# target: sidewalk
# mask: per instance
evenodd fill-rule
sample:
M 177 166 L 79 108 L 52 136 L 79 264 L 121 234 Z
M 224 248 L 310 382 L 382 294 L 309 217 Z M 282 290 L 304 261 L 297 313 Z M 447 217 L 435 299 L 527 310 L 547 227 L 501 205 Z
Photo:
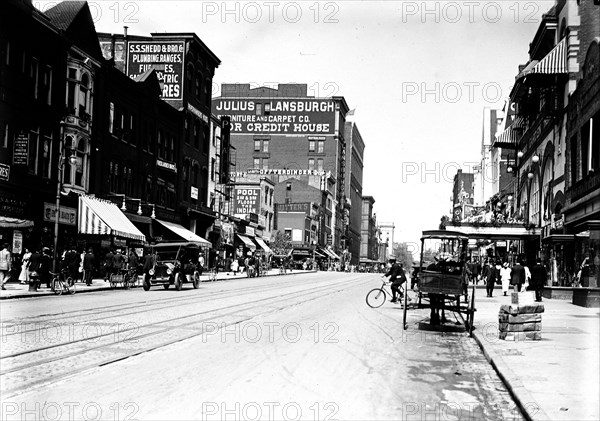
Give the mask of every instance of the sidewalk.
M 506 341 L 498 339 L 498 313 L 501 304 L 510 304 L 510 295 L 505 297 L 499 289 L 494 289 L 494 298 L 487 298 L 485 290 L 477 288 L 475 306 L 475 328 L 473 335 L 489 361 L 496 370 L 525 416 L 529 420 L 600 420 L 600 390 L 600 311 L 596 308 L 586 308 L 573 305 L 570 301 L 551 299 L 543 299 L 545 311 L 542 315 L 542 341 Z
M 6 290 L 0 290 L 0 300 L 8 299 L 25 298 L 45 296 L 51 296 L 56 295 L 44 285 L 36 292 L 30 292 L 27 284 L 21 284 L 17 282 L 9 282 L 5 284 Z M 90 292 L 111 290 L 110 284 L 101 278 L 93 279 L 92 285 L 88 287 L 82 282 L 76 282 L 76 294 Z M 246 278 L 246 274 L 238 274 L 234 277 L 233 272 L 219 272 L 217 276 L 217 281 L 232 279 L 242 279 Z M 270 269 L 265 276 L 284 276 L 279 273 L 279 269 Z M 285 275 L 291 275 L 305 273 L 310 273 L 315 271 L 294 270 L 293 272 L 289 272 Z M 209 282 L 206 272 L 201 277 L 201 282 Z M 141 290 L 141 279 L 135 288 Z M 184 284 L 184 288 L 191 288 L 191 284 Z M 115 290 L 123 289 L 123 287 L 119 286 Z

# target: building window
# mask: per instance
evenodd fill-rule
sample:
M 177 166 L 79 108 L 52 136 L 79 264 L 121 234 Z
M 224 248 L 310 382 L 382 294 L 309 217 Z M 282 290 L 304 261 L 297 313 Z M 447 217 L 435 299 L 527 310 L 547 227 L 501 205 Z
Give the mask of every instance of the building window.
M 30 70 L 30 76 L 33 80 L 34 94 L 34 98 L 36 99 L 38 98 L 39 80 L 39 64 L 37 58 L 33 57 L 32 60 Z
M 2 145 L 5 149 L 6 148 L 8 147 L 9 131 L 9 123 L 7 122 L 5 122 L 3 128 L 3 132 L 2 137 L 3 141 Z
M 202 141 L 203 151 L 201 152 L 208 154 L 210 147 L 210 128 L 209 124 L 203 122 L 202 127 L 203 143 Z
M 88 73 L 84 73 L 81 78 L 81 82 L 79 85 L 79 117 L 85 119 L 87 112 L 88 108 L 89 94 L 89 84 L 90 82 Z
M 261 141 L 259 140 L 254 140 L 254 151 L 260 151 L 261 149 Z
M 185 130 L 185 134 L 184 139 L 185 143 L 188 144 L 190 143 L 190 138 L 191 132 L 190 134 L 191 122 L 190 117 L 188 114 L 185 119 L 184 126 Z
M 263 152 L 269 152 L 269 140 L 264 140 L 263 143 Z
M 269 187 L 267 186 L 265 186 L 265 194 L 264 196 L 265 200 L 265 204 L 268 204 L 269 191 Z
M 598 111 L 591 120 L 591 130 L 592 132 L 590 140 L 591 158 L 591 170 L 595 172 L 600 171 L 600 111 Z
M 159 129 L 158 131 L 157 146 L 157 156 L 158 158 L 162 158 L 164 157 L 163 140 L 162 130 Z
M 51 165 L 50 165 L 52 158 L 52 147 L 53 141 L 52 137 L 52 133 L 49 129 L 48 133 L 43 135 L 42 156 L 42 176 L 46 178 L 51 178 Z
M 193 88 L 192 80 L 194 72 L 194 68 L 192 65 L 188 65 L 187 68 L 186 81 L 188 92 L 192 92 Z
M 318 141 L 318 147 L 317 152 L 319 153 L 323 153 L 324 151 L 324 141 Z
M 269 159 L 267 158 L 263 158 L 262 163 L 262 168 L 265 169 L 269 169 Z
M 310 140 L 309 143 L 309 152 L 315 152 L 315 142 L 314 140 Z
M 195 148 L 199 148 L 200 141 L 199 139 L 200 133 L 199 124 L 197 120 L 194 123 L 194 129 L 193 133 L 194 141 L 194 146 Z
M 530 196 L 530 207 L 529 214 L 530 216 L 529 221 L 533 224 L 538 225 L 539 221 L 539 181 L 537 177 L 535 177 L 532 182 Z
M 28 163 L 28 170 L 30 174 L 38 174 L 39 155 L 40 146 L 39 131 L 39 127 L 35 129 L 30 131 L 29 138 Z
M 265 103 L 264 106 L 264 114 L 266 115 L 270 115 L 270 103 Z
M 258 115 L 262 115 L 262 108 L 263 104 L 261 103 L 255 103 L 255 114 Z
M 199 71 L 196 75 L 195 82 L 195 95 L 198 100 L 200 100 L 201 94 L 201 85 L 203 77 L 201 73 Z
M 570 145 L 570 156 L 571 184 L 573 185 L 577 182 L 578 178 L 578 168 L 577 164 L 578 160 L 578 152 L 577 154 L 578 148 L 577 135 L 571 136 Z
M 213 158 L 211 160 L 211 181 L 215 182 L 215 174 L 216 164 L 216 160 L 217 159 Z
M 318 158 L 317 161 L 317 168 L 315 168 L 319 171 L 322 171 L 323 169 L 323 160 L 322 158 Z
M 48 66 L 46 66 L 44 74 L 44 90 L 43 94 L 45 95 L 47 105 L 51 105 L 52 97 L 52 86 L 53 72 L 52 67 Z
M 260 167 L 260 158 L 254 158 L 253 161 L 253 168 L 255 169 L 259 169 Z
M 309 158 L 308 161 L 308 169 L 310 170 L 314 170 L 315 168 L 315 162 L 314 158 Z
M 581 177 L 584 178 L 586 177 L 589 171 L 590 167 L 590 157 L 591 141 L 590 120 L 583 125 L 581 129 L 580 137 L 581 163 Z

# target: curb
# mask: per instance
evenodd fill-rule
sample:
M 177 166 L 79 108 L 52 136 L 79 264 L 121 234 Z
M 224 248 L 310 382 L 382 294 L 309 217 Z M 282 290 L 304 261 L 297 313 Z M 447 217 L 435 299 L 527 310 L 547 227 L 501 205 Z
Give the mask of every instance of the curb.
M 489 346 L 486 346 L 487 341 L 475 327 L 472 333 L 473 337 L 482 351 L 486 359 L 491 365 L 500 378 L 518 407 L 527 421 L 550 421 L 551 419 L 535 401 L 528 390 L 524 387 L 522 383 L 510 367 L 496 351 Z
M 0 300 L 43 297 L 46 296 L 55 296 L 56 294 L 51 291 L 38 291 L 35 293 L 25 293 L 0 297 Z M 76 294 L 81 293 L 89 293 L 99 291 L 106 291 L 111 290 L 122 289 L 124 288 L 112 288 L 109 286 L 97 288 L 89 289 L 85 289 L 82 285 L 81 288 L 77 288 Z M 305 271 L 292 273 L 282 274 L 278 273 L 265 275 L 262 277 L 284 276 L 293 275 L 297 275 L 309 273 L 315 273 L 319 271 L 314 270 L 312 271 Z M 236 277 L 231 275 L 217 280 L 214 282 L 225 281 L 231 279 L 243 279 L 248 277 L 244 276 Z M 212 281 L 201 281 L 201 283 L 208 283 Z M 98 282 L 102 282 L 100 278 L 98 278 Z M 134 289 L 139 287 L 135 286 Z

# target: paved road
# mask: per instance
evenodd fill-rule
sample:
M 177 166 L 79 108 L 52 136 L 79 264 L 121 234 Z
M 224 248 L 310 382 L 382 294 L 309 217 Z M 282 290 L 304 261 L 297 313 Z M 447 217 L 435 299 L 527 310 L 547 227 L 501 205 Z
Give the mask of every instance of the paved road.
M 368 274 L 319 273 L 270 278 L 238 279 L 202 285 L 198 290 L 107 291 L 64 297 L 44 297 L 2 302 L 2 346 L 0 356 L 0 391 L 2 398 L 2 419 L 42 419 L 237 420 L 326 419 L 487 420 L 517 420 L 522 418 L 501 382 L 473 340 L 464 334 L 445 334 L 416 331 L 414 322 L 427 315 L 411 309 L 411 329 L 402 331 L 401 308 L 388 302 L 378 310 L 367 307 L 363 298 L 368 290 L 379 285 L 379 276 Z

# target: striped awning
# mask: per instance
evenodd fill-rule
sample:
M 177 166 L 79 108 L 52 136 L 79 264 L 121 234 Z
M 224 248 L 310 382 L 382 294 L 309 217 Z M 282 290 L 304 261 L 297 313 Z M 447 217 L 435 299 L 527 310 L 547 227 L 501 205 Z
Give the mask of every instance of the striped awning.
M 246 236 L 238 234 L 236 234 L 239 239 L 246 245 L 246 247 L 252 250 L 254 250 L 256 249 L 256 245 L 252 242 L 252 240 Z
M 522 116 L 518 116 L 512 123 L 511 125 L 502 132 L 496 135 L 493 146 L 496 147 L 512 147 L 516 146 L 522 135 L 525 125 L 525 121 Z
M 566 45 L 566 38 L 564 38 L 540 61 L 533 60 L 525 67 L 517 77 L 517 81 L 531 75 L 543 75 L 564 74 L 568 73 L 566 54 L 567 50 Z
M 267 245 L 263 239 L 259 237 L 255 237 L 254 239 L 263 250 L 267 253 L 272 253 L 272 251 L 268 245 Z
M 202 246 L 211 247 L 212 243 L 182 226 L 171 222 L 156 219 L 156 221 L 169 230 L 186 241 L 191 242 L 197 243 Z
M 133 224 L 115 204 L 109 201 L 88 196 L 79 195 L 78 222 L 78 233 L 82 234 L 105 235 L 111 235 L 145 242 L 146 238 Z
M 28 228 L 34 226 L 34 222 L 30 220 L 15 218 L 3 216 L 0 216 L 0 228 Z

